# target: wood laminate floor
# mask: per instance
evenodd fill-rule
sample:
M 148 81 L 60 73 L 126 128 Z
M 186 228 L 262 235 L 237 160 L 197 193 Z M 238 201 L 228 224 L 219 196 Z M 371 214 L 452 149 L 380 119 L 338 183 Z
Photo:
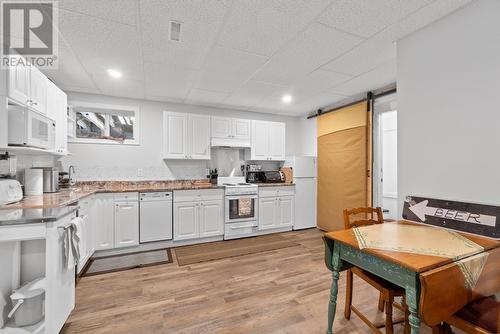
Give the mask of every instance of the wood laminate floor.
M 312 334 L 325 332 L 331 274 L 324 265 L 322 235 L 317 229 L 284 233 L 285 237 L 297 242 L 298 246 L 254 254 L 179 267 L 174 256 L 174 263 L 82 278 L 76 288 L 76 306 L 62 333 L 131 334 L 230 333 L 297 333 Z M 341 274 L 337 316 L 333 327 L 336 334 L 357 333 L 370 333 L 366 326 L 353 314 L 350 321 L 343 319 L 343 311 L 345 291 L 345 276 Z M 377 312 L 377 291 L 358 279 L 355 283 L 354 304 L 373 319 L 383 320 L 383 315 Z M 403 333 L 402 325 L 395 325 L 395 333 Z M 431 330 L 424 325 L 420 333 L 429 334 Z

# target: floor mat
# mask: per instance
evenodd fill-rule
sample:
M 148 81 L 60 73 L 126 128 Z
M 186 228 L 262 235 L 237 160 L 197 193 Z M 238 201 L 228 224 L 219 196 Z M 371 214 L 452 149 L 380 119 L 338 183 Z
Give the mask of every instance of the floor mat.
M 143 267 L 158 265 L 172 262 L 172 257 L 170 249 L 161 249 L 159 250 L 155 250 L 131 253 L 94 258 L 88 266 L 82 276 L 82 277 L 95 275 L 118 271 L 126 270 Z
M 179 247 L 174 249 L 178 263 L 180 266 L 220 259 L 256 253 L 288 247 L 297 246 L 298 244 L 285 238 L 278 234 L 274 234 L 241 239 L 221 241 L 204 244 L 200 244 L 196 245 Z

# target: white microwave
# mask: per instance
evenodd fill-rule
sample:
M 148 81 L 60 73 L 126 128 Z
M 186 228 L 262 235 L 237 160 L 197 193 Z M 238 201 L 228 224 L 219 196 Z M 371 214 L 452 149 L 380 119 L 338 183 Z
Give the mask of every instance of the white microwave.
M 55 148 L 55 121 L 43 115 L 23 107 L 9 106 L 8 119 L 8 144 L 14 146 L 26 146 L 47 149 L 51 150 Z

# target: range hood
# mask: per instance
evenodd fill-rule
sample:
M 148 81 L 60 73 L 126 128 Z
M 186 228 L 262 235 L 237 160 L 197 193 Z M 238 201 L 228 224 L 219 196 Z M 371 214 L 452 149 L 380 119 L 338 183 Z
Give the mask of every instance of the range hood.
M 224 138 L 212 138 L 211 141 L 211 146 L 214 147 L 239 148 L 250 148 L 251 144 L 249 139 Z

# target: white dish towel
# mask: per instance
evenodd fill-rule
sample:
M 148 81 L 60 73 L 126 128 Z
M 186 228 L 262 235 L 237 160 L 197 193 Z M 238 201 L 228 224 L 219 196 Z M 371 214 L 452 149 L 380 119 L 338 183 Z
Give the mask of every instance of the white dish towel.
M 77 264 L 80 257 L 79 250 L 79 245 L 80 239 L 76 232 L 81 228 L 82 218 L 78 217 L 74 217 L 71 221 L 64 229 L 63 239 L 64 249 L 64 264 L 66 268 L 70 268 L 75 266 Z

